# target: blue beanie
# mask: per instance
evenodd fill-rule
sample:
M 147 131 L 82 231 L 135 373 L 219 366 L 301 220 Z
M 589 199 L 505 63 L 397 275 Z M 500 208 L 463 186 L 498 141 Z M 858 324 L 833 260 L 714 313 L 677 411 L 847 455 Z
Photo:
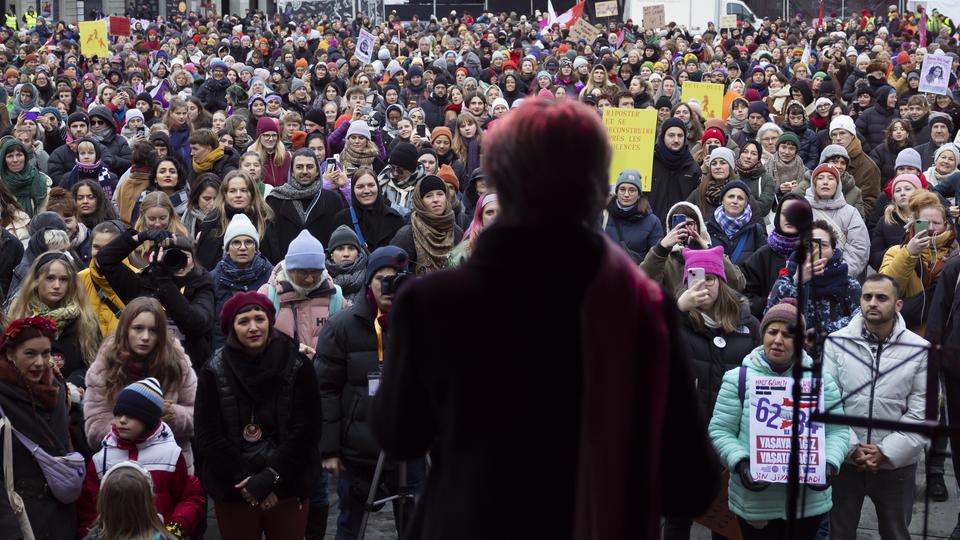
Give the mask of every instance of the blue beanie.
M 290 244 L 284 262 L 284 270 L 310 269 L 325 269 L 325 251 L 321 242 L 311 235 L 308 230 L 303 230 Z
M 385 246 L 376 249 L 370 254 L 365 274 L 365 284 L 369 285 L 372 280 L 374 275 L 381 269 L 390 267 L 400 271 L 407 268 L 409 261 L 409 257 L 405 250 L 396 246 Z
M 114 416 L 124 415 L 141 421 L 149 431 L 158 425 L 163 414 L 164 402 L 162 390 L 157 379 L 150 377 L 136 382 L 127 386 L 117 395 L 113 411 Z

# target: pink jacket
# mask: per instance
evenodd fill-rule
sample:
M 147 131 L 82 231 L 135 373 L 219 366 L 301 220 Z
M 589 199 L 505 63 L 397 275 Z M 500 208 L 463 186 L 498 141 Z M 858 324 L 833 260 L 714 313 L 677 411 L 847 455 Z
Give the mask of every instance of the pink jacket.
M 348 303 L 330 277 L 324 272 L 325 284 L 306 297 L 294 290 L 285 291 L 281 283 L 288 280 L 282 262 L 276 266 L 267 283 L 259 288 L 259 292 L 280 303 L 276 316 L 275 329 L 314 350 L 321 330 L 330 315 L 330 306 L 331 298 L 339 293 L 341 301 L 340 309 L 335 309 L 333 313 L 348 308 Z
M 101 346 L 96 358 L 87 371 L 85 381 L 87 386 L 83 401 L 83 407 L 87 440 L 93 450 L 98 450 L 105 436 L 110 433 L 113 420 L 113 401 L 107 400 L 106 377 L 107 361 L 105 352 L 113 342 L 109 337 Z M 193 474 L 193 459 L 190 440 L 194 432 L 194 406 L 197 383 L 197 377 L 191 365 L 190 360 L 178 340 L 174 339 L 172 341 L 183 374 L 179 391 L 170 391 L 165 389 L 164 399 L 171 402 L 174 415 L 172 422 L 168 422 L 181 449 L 190 474 Z

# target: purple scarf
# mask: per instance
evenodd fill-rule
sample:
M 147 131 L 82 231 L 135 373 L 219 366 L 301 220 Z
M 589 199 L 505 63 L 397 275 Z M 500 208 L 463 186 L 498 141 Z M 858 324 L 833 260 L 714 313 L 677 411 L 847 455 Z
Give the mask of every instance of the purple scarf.
M 799 244 L 800 239 L 799 236 L 786 236 L 773 229 L 768 236 L 768 244 L 773 251 L 785 257 L 789 257 L 796 249 Z

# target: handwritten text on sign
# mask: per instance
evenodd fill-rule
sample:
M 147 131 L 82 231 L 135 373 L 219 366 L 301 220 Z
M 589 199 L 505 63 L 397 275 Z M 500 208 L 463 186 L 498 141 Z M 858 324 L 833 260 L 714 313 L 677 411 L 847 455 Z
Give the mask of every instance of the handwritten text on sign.
M 800 482 L 806 484 L 823 484 L 825 480 L 825 429 L 823 424 L 809 422 L 809 414 L 822 400 L 822 387 L 819 388 L 819 399 L 813 392 L 813 379 L 801 380 L 801 398 L 798 418 L 793 419 L 793 379 L 785 377 L 758 377 L 750 380 L 750 466 L 751 474 L 755 480 L 773 483 L 787 483 L 793 429 L 797 429 L 800 439 Z

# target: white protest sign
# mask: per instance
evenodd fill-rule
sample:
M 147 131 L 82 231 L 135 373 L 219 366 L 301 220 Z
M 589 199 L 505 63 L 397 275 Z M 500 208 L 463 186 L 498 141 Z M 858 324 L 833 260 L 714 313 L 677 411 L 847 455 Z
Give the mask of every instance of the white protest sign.
M 728 28 L 737 28 L 737 19 L 736 15 L 721 15 L 719 18 L 719 26 L 721 29 Z
M 364 29 L 361 29 L 358 37 L 354 55 L 364 64 L 368 64 L 372 62 L 373 50 L 375 46 L 375 37 Z
M 800 448 L 800 483 L 805 484 L 824 484 L 826 476 L 825 428 L 823 424 L 809 422 L 809 414 L 822 400 L 822 385 L 817 397 L 812 390 L 813 380 L 809 378 L 801 380 L 801 397 L 799 418 L 793 419 L 793 379 L 788 377 L 757 377 L 750 380 L 750 471 L 754 480 L 772 483 L 787 483 L 791 444 L 791 436 L 794 428 L 798 429 Z
M 949 95 L 948 87 L 951 70 L 952 58 L 944 54 L 925 54 L 923 61 L 921 71 L 919 91 L 943 95 Z
M 656 30 L 665 26 L 665 10 L 663 4 L 658 4 L 652 5 L 643 6 L 643 19 L 642 25 L 644 29 Z
M 610 0 L 606 1 L 599 1 L 595 3 L 595 10 L 597 18 L 606 17 L 613 17 L 618 15 L 618 5 L 616 0 Z

